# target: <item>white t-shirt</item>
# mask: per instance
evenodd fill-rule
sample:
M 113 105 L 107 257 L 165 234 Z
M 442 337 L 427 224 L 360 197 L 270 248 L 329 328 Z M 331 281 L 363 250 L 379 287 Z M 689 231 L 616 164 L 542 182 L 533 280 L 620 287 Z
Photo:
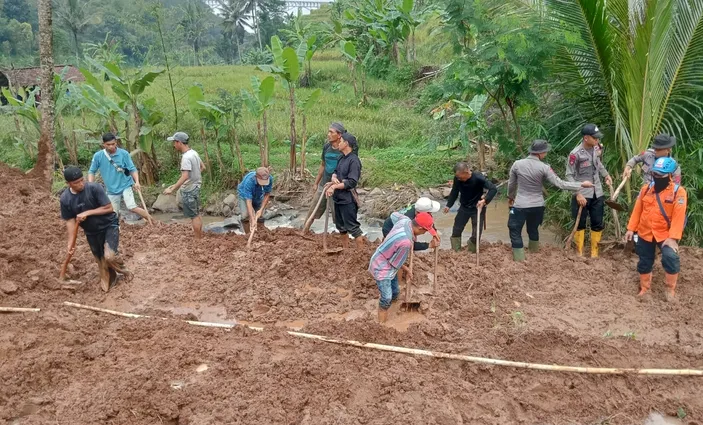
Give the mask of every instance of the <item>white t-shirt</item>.
M 201 160 L 196 150 L 190 149 L 182 155 L 181 164 L 181 171 L 189 171 L 189 178 L 181 187 L 181 191 L 191 191 L 200 187 L 202 182 L 201 169 Z

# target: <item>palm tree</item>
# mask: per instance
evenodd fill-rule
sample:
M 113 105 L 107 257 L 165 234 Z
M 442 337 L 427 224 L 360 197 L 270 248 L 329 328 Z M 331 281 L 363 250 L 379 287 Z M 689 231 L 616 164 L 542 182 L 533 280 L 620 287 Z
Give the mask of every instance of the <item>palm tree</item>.
M 54 98 L 53 94 L 54 80 L 53 42 L 52 21 L 52 0 L 38 0 L 39 41 L 41 72 L 41 90 L 42 98 L 41 131 L 38 148 L 37 162 L 31 174 L 43 181 L 48 190 L 51 186 L 53 174 L 55 152 L 53 139 L 54 131 Z
M 251 29 L 252 27 L 247 20 L 248 15 L 251 11 L 252 3 L 247 0 L 219 0 L 219 6 L 223 19 L 223 33 L 230 39 L 235 38 L 240 65 L 242 62 L 241 48 L 239 34 L 245 32 L 247 28 Z
M 664 132 L 685 138 L 689 133 L 692 123 L 699 123 L 703 109 L 703 5 L 702 1 L 682 0 L 547 0 L 552 20 L 565 30 L 576 32 L 578 43 L 562 45 L 557 69 L 566 94 L 580 103 L 582 121 L 599 121 L 612 126 L 621 161 L 646 148 L 657 133 Z
M 83 34 L 90 25 L 96 25 L 100 23 L 101 19 L 97 11 L 101 9 L 88 1 L 74 0 L 59 0 L 57 3 L 56 16 L 59 22 L 65 29 L 71 33 L 73 39 L 77 60 L 82 56 L 82 50 L 79 41 L 79 36 Z
M 179 24 L 184 34 L 185 40 L 192 45 L 194 52 L 197 66 L 201 66 L 200 57 L 200 49 L 203 38 L 210 26 L 210 22 L 207 15 L 207 11 L 209 10 L 201 0 L 189 0 L 182 9 L 184 15 Z

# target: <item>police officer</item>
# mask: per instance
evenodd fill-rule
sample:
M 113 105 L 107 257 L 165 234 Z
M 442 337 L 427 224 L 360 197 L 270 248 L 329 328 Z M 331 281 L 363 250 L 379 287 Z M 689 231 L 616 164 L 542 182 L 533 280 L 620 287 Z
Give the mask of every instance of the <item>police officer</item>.
M 539 227 L 543 221 L 545 205 L 543 186 L 546 179 L 553 185 L 563 190 L 577 191 L 581 188 L 594 187 L 590 181 L 569 183 L 560 179 L 548 164 L 542 162 L 550 148 L 548 142 L 544 140 L 535 140 L 532 144 L 528 156 L 524 159 L 516 161 L 511 168 L 508 186 L 508 194 L 510 209 L 508 225 L 513 253 L 513 260 L 518 261 L 525 261 L 525 255 L 522 234 L 522 230 L 526 222 L 529 239 L 529 252 L 537 252 L 539 248 Z
M 676 142 L 676 138 L 665 133 L 655 136 L 652 147 L 633 157 L 627 163 L 623 175 L 624 178 L 629 178 L 636 164 L 641 164 L 643 181 L 643 184 L 648 184 L 652 182 L 652 168 L 657 158 L 666 157 L 670 157 L 672 149 Z M 674 182 L 678 184 L 681 182 L 681 169 L 678 165 L 672 177 Z
M 673 301 L 675 296 L 675 290 L 680 269 L 680 260 L 678 252 L 678 242 L 682 237 L 686 219 L 687 193 L 685 189 L 673 181 L 673 174 L 677 168 L 676 160 L 666 157 L 657 158 L 651 169 L 652 182 L 644 185 L 641 189 L 627 227 L 628 231 L 625 236 L 626 241 L 636 239 L 636 249 L 639 259 L 637 270 L 640 276 L 640 296 L 644 295 L 650 289 L 652 278 L 652 272 L 657 246 L 660 250 L 662 266 L 665 272 L 666 297 L 667 301 Z M 634 238 L 634 232 L 638 232 L 638 238 Z
M 612 184 L 612 179 L 602 163 L 596 147 L 600 146 L 599 142 L 603 135 L 595 124 L 586 124 L 581 131 L 583 138 L 581 143 L 571 151 L 566 164 L 566 180 L 570 182 L 593 182 L 593 187 L 581 188 L 573 198 L 571 203 L 572 217 L 577 218 L 579 207 L 583 208 L 580 220 L 574 238 L 579 256 L 583 255 L 587 217 L 590 217 L 591 232 L 590 236 L 591 244 L 591 258 L 598 258 L 598 244 L 601 239 L 604 226 L 604 194 L 600 178 L 604 176 L 606 184 Z

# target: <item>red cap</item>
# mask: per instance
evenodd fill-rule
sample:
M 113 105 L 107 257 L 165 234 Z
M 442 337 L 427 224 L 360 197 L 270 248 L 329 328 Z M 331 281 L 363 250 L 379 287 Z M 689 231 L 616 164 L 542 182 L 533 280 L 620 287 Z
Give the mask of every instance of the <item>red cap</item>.
M 437 236 L 437 233 L 433 226 L 434 222 L 433 218 L 431 214 L 427 212 L 420 212 L 415 215 L 415 220 L 416 224 L 429 232 L 433 236 Z

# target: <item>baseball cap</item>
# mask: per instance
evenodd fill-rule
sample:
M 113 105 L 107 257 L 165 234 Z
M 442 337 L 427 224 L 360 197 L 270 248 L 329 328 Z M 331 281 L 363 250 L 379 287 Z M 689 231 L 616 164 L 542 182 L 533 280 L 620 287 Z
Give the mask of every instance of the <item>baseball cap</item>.
M 119 140 L 120 138 L 116 135 L 110 132 L 109 132 L 102 134 L 102 139 L 103 143 L 108 142 L 115 140 Z
M 531 146 L 530 149 L 530 153 L 533 154 L 537 154 L 544 153 L 548 151 L 549 151 L 550 147 L 549 143 L 545 140 L 538 139 L 533 141 Z
M 427 212 L 421 212 L 416 214 L 414 221 L 417 225 L 428 231 L 432 236 L 436 236 L 437 233 L 433 226 L 434 224 L 434 220 L 431 214 Z
M 71 182 L 75 181 L 83 177 L 83 173 L 82 173 L 81 169 L 75 166 L 69 166 L 64 169 L 63 174 L 66 181 L 70 183 Z
M 584 125 L 581 132 L 582 135 L 586 135 L 591 136 L 597 139 L 601 139 L 603 136 L 598 127 L 594 124 L 589 123 L 589 124 Z
M 270 182 L 270 173 L 267 167 L 260 167 L 256 169 L 256 179 L 258 184 L 262 186 L 267 186 Z
M 427 197 L 421 197 L 416 201 L 415 206 L 414 204 L 416 213 L 422 212 L 435 213 L 440 210 L 440 205 L 438 201 L 434 201 Z
M 189 137 L 185 132 L 177 132 L 172 136 L 167 138 L 168 141 L 177 141 L 186 144 L 188 143 Z

